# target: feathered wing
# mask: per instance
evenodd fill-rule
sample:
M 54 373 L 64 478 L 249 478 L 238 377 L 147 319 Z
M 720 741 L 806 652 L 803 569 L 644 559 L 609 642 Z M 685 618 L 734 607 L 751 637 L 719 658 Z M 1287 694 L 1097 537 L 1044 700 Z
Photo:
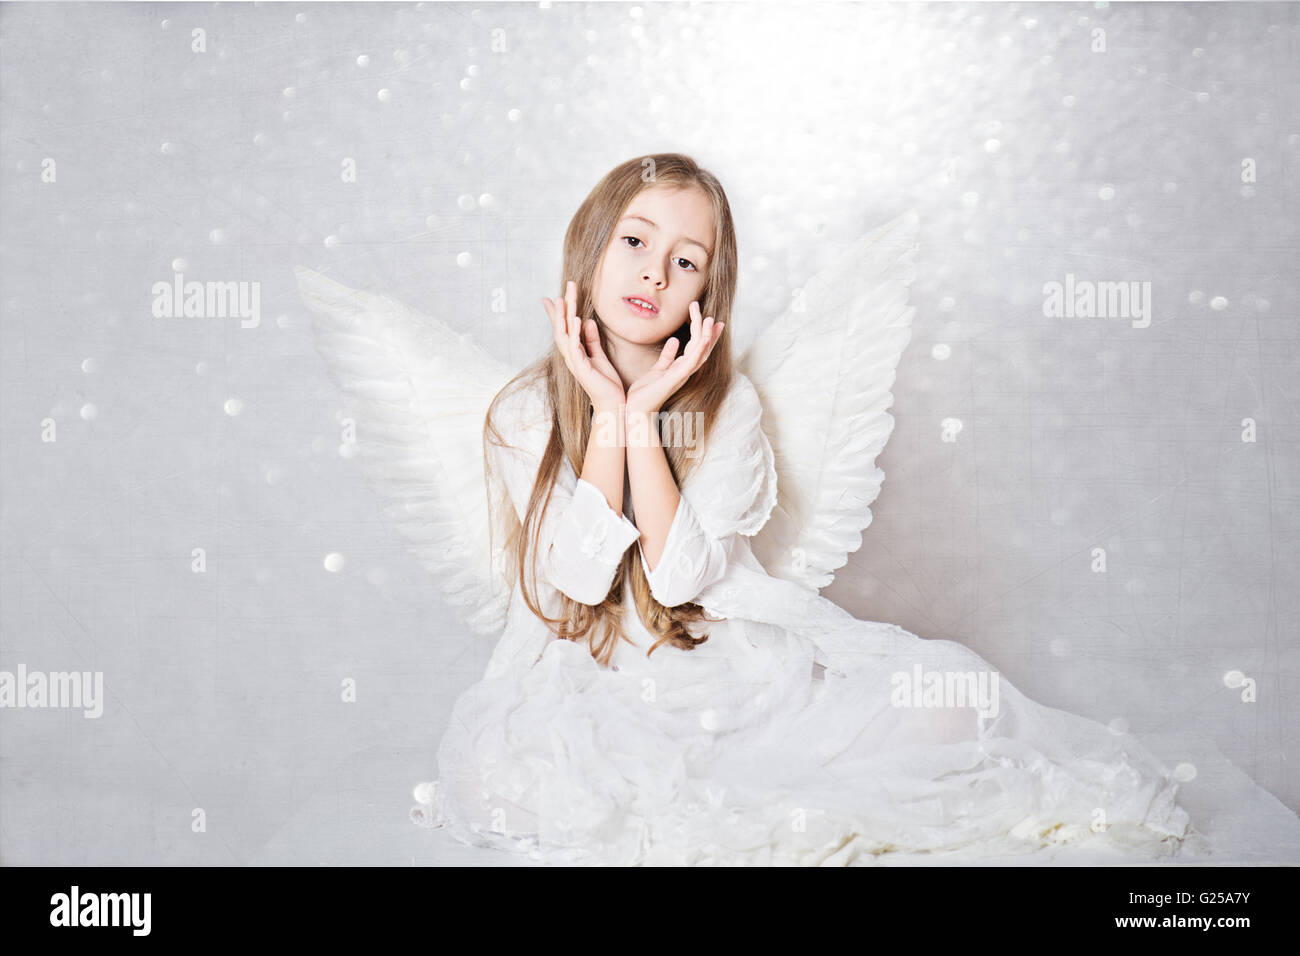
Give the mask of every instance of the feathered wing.
M 861 533 L 872 520 L 870 506 L 879 494 L 885 473 L 874 463 L 893 431 L 894 419 L 889 413 L 896 366 L 910 338 L 914 308 L 908 304 L 909 286 L 913 280 L 919 216 L 913 209 L 862 236 L 811 278 L 786 311 L 756 339 L 740 361 L 740 368 L 752 381 L 763 403 L 763 428 L 776 454 L 779 499 L 768 522 L 752 540 L 753 552 L 769 573 L 816 589 L 824 588 L 862 542 Z
M 420 564 L 431 573 L 440 591 L 473 631 L 488 636 L 499 636 L 505 625 L 509 594 L 490 549 L 488 504 L 484 481 L 482 426 L 492 398 L 513 375 L 509 368 L 483 351 L 467 334 L 458 334 L 440 321 L 386 296 L 349 288 L 319 273 L 296 265 L 299 294 L 313 313 L 314 342 L 355 426 L 357 456 L 367 482 L 380 497 L 382 508 Z

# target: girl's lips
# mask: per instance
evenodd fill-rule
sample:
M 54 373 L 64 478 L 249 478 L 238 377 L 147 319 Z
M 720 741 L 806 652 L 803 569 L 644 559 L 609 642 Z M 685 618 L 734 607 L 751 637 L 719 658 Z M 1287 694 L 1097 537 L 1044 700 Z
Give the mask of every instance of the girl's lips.
M 642 317 L 652 317 L 658 314 L 656 311 L 644 308 L 633 302 L 631 297 L 624 297 L 623 301 L 627 304 L 629 308 L 635 314 Z

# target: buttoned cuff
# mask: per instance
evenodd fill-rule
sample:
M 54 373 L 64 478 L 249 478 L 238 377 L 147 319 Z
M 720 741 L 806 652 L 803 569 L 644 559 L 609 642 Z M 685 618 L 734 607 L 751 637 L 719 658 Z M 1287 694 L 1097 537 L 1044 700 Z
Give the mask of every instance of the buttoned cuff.
M 640 532 L 630 520 L 610 507 L 602 492 L 589 482 L 579 478 L 566 509 L 557 526 L 549 550 L 546 574 L 552 586 L 573 600 L 583 604 L 594 605 L 605 599 L 624 554 L 631 543 L 640 537 Z
M 640 531 L 626 516 L 615 511 L 598 488 L 584 479 L 578 478 L 564 523 L 556 539 L 576 544 L 579 553 L 587 559 L 604 565 L 615 566 L 632 543 L 640 538 Z

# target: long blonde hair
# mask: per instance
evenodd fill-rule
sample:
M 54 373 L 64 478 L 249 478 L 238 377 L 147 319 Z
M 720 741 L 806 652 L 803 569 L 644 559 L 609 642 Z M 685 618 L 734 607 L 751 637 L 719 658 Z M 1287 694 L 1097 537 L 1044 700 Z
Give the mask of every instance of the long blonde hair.
M 632 642 L 623 629 L 623 590 L 629 575 L 636 612 L 649 633 L 657 637 L 646 656 L 665 643 L 687 651 L 708 639 L 706 634 L 696 639 L 685 627 L 688 622 L 713 621 L 699 604 L 689 603 L 667 608 L 653 598 L 635 543 L 625 552 L 605 598 L 598 605 L 585 605 L 560 592 L 561 609 L 558 617 L 548 617 L 539 606 L 536 577 L 541 519 L 564 458 L 580 476 L 592 426 L 590 399 L 569 370 L 557 347 L 518 373 L 494 398 L 485 419 L 483 433 L 490 506 L 499 510 L 511 586 L 520 581 L 525 604 L 561 639 L 579 641 L 587 637 L 592 657 L 608 667 L 618 639 Z M 592 282 L 615 227 L 636 195 L 654 186 L 701 189 L 710 199 L 714 213 L 715 242 L 700 300 L 701 314 L 726 325 L 726 331 L 701 367 L 663 404 L 662 414 L 682 413 L 682 420 L 703 422 L 700 446 L 689 456 L 680 442 L 665 443 L 664 450 L 673 477 L 679 489 L 704 449 L 732 380 L 731 333 L 737 266 L 734 224 L 725 192 L 716 177 L 682 153 L 660 153 L 628 160 L 612 169 L 591 191 L 572 218 L 565 235 L 561 276 L 577 283 L 577 320 L 596 319 L 603 348 L 607 348 L 606 330 L 595 312 Z M 488 444 L 506 445 L 493 420 L 502 397 L 543 382 L 549 401 L 551 428 L 522 523 L 508 501 L 492 494 L 491 456 L 486 455 Z M 689 339 L 689 317 L 676 332 L 680 355 Z

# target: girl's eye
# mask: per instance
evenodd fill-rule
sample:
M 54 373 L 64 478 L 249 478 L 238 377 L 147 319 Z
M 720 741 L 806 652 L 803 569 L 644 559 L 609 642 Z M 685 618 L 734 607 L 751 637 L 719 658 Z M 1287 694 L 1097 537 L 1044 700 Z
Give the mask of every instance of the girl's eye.
M 687 260 L 682 257 L 677 257 L 679 261 L 685 263 L 684 268 L 689 266 L 688 271 L 698 271 L 697 267 L 689 260 Z M 632 236 L 625 236 L 621 238 L 625 241 L 644 244 L 639 238 Z M 633 248 L 637 248 L 637 246 L 630 246 Z

